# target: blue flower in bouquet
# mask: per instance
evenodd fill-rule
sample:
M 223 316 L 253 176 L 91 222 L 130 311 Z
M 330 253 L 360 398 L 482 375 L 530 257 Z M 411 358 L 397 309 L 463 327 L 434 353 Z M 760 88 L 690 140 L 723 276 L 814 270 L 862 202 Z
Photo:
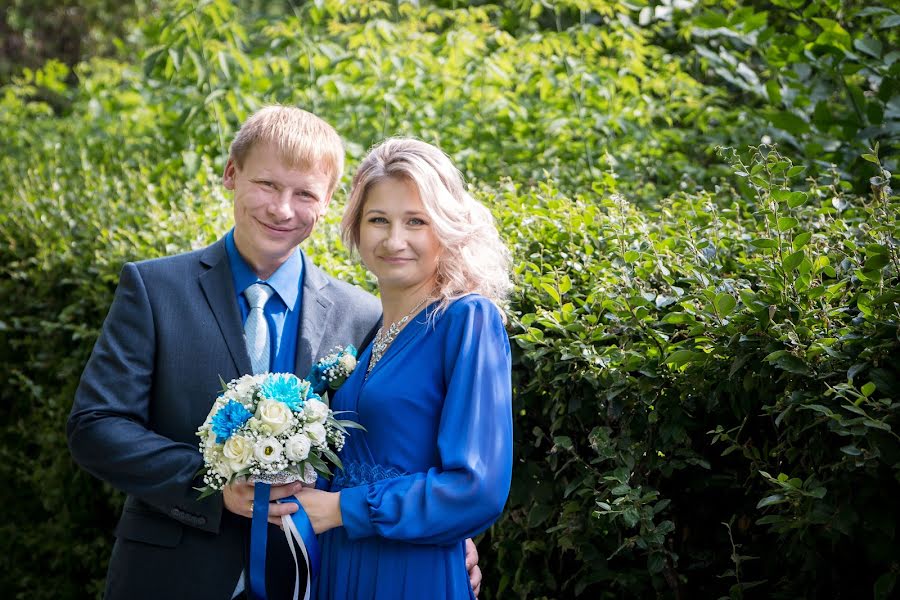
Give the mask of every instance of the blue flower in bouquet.
M 329 389 L 336 390 L 346 379 L 355 368 L 356 364 L 357 349 L 352 344 L 343 349 L 337 348 L 314 364 L 307 378 L 311 382 L 312 388 L 316 393 L 321 394 Z
M 225 442 L 253 416 L 239 401 L 231 400 L 220 408 L 211 420 L 211 429 L 216 435 L 216 442 L 221 444 Z
M 260 387 L 260 393 L 267 398 L 285 403 L 292 411 L 300 411 L 304 404 L 309 390 L 309 383 L 300 379 L 292 374 L 279 373 L 270 375 Z

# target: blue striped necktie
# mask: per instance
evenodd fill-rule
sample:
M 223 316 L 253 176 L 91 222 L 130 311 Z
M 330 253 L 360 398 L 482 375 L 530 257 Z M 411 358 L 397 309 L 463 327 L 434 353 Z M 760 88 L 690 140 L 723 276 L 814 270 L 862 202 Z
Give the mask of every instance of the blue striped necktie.
M 269 372 L 270 346 L 269 330 L 263 307 L 274 293 L 274 289 L 263 283 L 255 283 L 247 288 L 244 292 L 250 306 L 250 310 L 244 325 L 244 335 L 254 375 Z

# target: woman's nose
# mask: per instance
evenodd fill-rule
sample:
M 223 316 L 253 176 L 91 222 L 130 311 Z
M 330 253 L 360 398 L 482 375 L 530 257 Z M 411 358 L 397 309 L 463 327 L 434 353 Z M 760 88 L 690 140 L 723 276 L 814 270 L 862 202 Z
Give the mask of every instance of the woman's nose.
M 392 252 L 396 252 L 405 248 L 406 244 L 405 237 L 401 227 L 391 227 L 387 238 L 385 241 L 385 245 L 388 250 Z

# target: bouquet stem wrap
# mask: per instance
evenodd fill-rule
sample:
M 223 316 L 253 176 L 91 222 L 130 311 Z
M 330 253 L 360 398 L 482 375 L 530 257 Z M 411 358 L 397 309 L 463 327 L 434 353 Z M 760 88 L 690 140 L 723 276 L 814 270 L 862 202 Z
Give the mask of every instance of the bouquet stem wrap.
M 296 497 L 292 496 L 277 501 L 281 503 L 295 503 L 299 510 L 292 515 L 283 515 L 282 526 L 295 563 L 295 581 L 293 599 L 299 600 L 299 565 L 294 543 L 299 547 L 307 566 L 306 584 L 304 600 L 309 600 L 312 585 L 319 571 L 321 558 L 316 537 L 310 521 Z M 256 482 L 254 486 L 254 507 L 251 526 L 251 536 L 249 578 L 250 596 L 256 600 L 267 600 L 265 584 L 265 574 L 270 483 Z

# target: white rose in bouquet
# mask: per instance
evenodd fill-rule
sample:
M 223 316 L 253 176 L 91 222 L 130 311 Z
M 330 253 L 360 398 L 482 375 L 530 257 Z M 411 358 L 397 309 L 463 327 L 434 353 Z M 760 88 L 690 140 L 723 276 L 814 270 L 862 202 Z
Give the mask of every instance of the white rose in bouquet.
M 253 455 L 253 446 L 250 440 L 245 437 L 238 435 L 234 435 L 226 441 L 222 452 L 225 459 L 229 464 L 233 471 L 237 472 L 248 467 Z
M 307 425 L 304 430 L 312 443 L 317 446 L 321 446 L 326 444 L 326 430 L 324 425 L 318 421 Z
M 222 477 L 226 479 L 230 478 L 235 472 L 230 465 L 227 460 L 220 458 L 213 463 L 215 472 Z
M 308 399 L 304 406 L 303 411 L 305 419 L 309 422 L 313 422 L 324 423 L 328 416 L 329 410 L 327 405 L 322 401 L 314 399 Z
M 253 402 L 253 391 L 265 380 L 266 374 L 260 374 L 258 375 L 245 375 L 238 379 L 232 382 L 225 394 L 227 396 L 242 402 L 247 408 L 252 410 Z
M 296 461 L 303 461 L 308 457 L 311 447 L 311 441 L 307 436 L 301 433 L 296 433 L 288 438 L 285 444 L 285 454 L 289 460 Z
M 264 425 L 271 429 L 272 435 L 279 435 L 288 429 L 293 422 L 294 418 L 290 409 L 285 403 L 275 400 L 265 399 L 260 402 L 257 408 L 255 417 Z

